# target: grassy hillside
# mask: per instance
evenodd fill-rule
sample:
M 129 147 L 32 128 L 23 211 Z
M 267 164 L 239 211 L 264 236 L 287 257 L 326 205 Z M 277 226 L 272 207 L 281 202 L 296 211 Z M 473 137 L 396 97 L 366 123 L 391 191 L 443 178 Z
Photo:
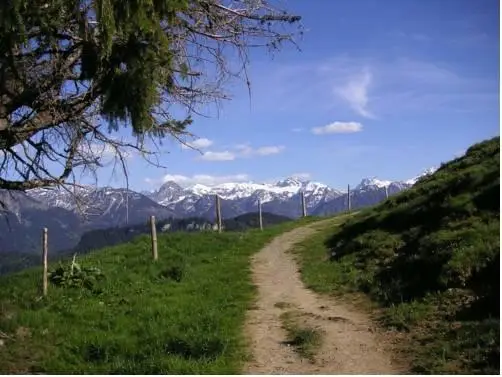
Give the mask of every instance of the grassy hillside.
M 139 235 L 144 234 L 149 234 L 151 230 L 149 220 L 140 224 L 133 225 L 126 227 L 121 227 L 93 230 L 84 234 L 78 244 L 72 251 L 83 253 L 94 249 L 106 247 L 128 242 Z M 196 228 L 187 231 L 189 224 L 200 226 L 205 225 L 213 225 L 208 220 L 198 217 L 189 217 L 191 218 L 161 220 L 156 222 L 157 233 L 164 232 L 173 232 L 182 231 L 199 232 L 200 230 Z M 249 213 L 241 215 L 237 217 L 223 220 L 223 228 L 227 231 L 242 231 L 259 227 L 258 218 L 258 214 Z M 285 217 L 267 213 L 262 213 L 264 227 L 291 221 L 291 219 Z M 169 230 L 165 227 L 169 224 Z M 65 252 L 67 254 L 72 252 Z
M 196 374 L 200 373 L 237 374 L 245 357 L 242 330 L 246 310 L 251 306 L 254 291 L 250 280 L 249 256 L 258 250 L 274 236 L 297 225 L 314 219 L 308 218 L 298 222 L 290 222 L 261 231 L 214 233 L 175 233 L 159 235 L 159 261 L 153 262 L 150 256 L 150 239 L 143 235 L 129 243 L 94 252 L 77 259 L 81 269 L 74 269 L 73 279 L 68 277 L 69 261 L 63 263 L 66 273 L 57 270 L 46 299 L 40 299 L 40 269 L 34 268 L 0 279 L 0 373 Z M 55 271 L 58 265 L 53 263 L 50 270 Z
M 301 245 L 298 249 L 304 264 L 303 277 L 310 286 L 319 291 L 337 293 L 352 291 L 364 292 L 383 309 L 381 319 L 385 324 L 406 334 L 414 373 L 498 373 L 500 366 L 499 352 L 500 258 L 500 182 L 499 137 L 472 146 L 464 156 L 443 165 L 435 174 L 424 178 L 413 188 L 395 196 L 378 206 L 354 216 L 335 229 L 330 229 Z M 325 261 L 328 251 L 332 261 Z
M 65 250 L 54 250 L 54 244 L 60 244 L 60 242 L 54 242 L 53 237 L 58 235 L 58 232 L 51 232 L 51 228 L 49 228 L 49 254 L 50 260 L 58 260 L 63 257 L 76 253 L 83 254 L 89 251 L 112 246 L 128 242 L 143 234 L 149 234 L 151 230 L 150 221 L 139 224 L 131 225 L 127 227 L 118 227 L 92 230 L 85 233 L 81 236 L 79 243 L 75 247 Z M 38 230 L 38 237 L 35 249 L 39 250 L 36 254 L 21 252 L 12 252 L 6 253 L 5 250 L 0 250 L 0 275 L 21 271 L 26 268 L 36 266 L 41 264 L 40 252 L 40 230 Z M 192 218 L 160 220 L 156 222 L 157 233 L 166 232 L 187 231 L 188 224 L 207 225 L 211 225 L 206 219 L 193 217 Z M 231 219 L 224 219 L 223 224 L 225 231 L 244 231 L 253 228 L 259 227 L 258 213 L 247 213 Z M 264 228 L 290 221 L 292 220 L 282 216 L 264 212 L 262 216 Z M 199 232 L 199 229 L 193 229 L 192 232 Z M 166 225 L 170 225 L 169 229 L 165 229 Z

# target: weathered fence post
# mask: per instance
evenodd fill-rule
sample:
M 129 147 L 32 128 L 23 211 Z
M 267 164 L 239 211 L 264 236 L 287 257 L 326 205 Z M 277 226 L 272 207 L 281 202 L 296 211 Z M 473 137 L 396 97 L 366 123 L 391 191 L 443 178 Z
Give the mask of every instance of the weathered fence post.
M 43 228 L 42 241 L 42 251 L 43 273 L 43 296 L 47 296 L 48 286 L 48 230 L 47 228 Z
M 351 204 L 350 189 L 350 185 L 348 185 L 347 201 L 347 205 L 348 211 L 349 213 L 351 210 Z
M 262 205 L 261 200 L 258 200 L 259 214 L 259 222 L 260 230 L 264 231 L 263 230 L 263 226 L 262 211 Z
M 218 232 L 221 233 L 222 231 L 222 227 L 221 208 L 221 202 L 220 198 L 216 193 L 215 197 L 216 211 L 216 219 L 218 227 Z
M 155 216 L 152 215 L 150 218 L 151 232 L 152 252 L 152 257 L 155 262 L 158 258 L 157 239 L 156 228 L 155 220 Z
M 388 188 L 389 187 L 385 186 L 385 196 L 387 200 L 389 197 Z
M 306 208 L 305 196 L 303 190 L 301 193 L 301 198 L 302 212 L 302 216 L 305 217 L 306 217 L 307 213 Z

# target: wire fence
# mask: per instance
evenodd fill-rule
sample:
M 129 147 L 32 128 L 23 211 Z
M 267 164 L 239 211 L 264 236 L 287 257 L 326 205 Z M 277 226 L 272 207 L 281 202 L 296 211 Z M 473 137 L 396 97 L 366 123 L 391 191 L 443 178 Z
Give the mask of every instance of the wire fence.
M 43 296 L 47 296 L 48 292 L 48 233 L 48 228 L 43 228 L 42 233 L 42 262 L 43 266 L 42 279 L 42 292 Z M 150 216 L 149 223 L 150 227 L 151 249 L 152 261 L 158 261 L 157 231 L 156 220 L 155 216 Z M 221 206 L 222 201 L 220 195 L 214 195 L 215 205 L 215 213 L 216 219 L 215 224 L 210 226 L 209 230 L 216 231 L 222 233 L 224 229 Z M 308 214 L 305 193 L 300 191 L 299 201 L 299 205 L 301 209 L 301 216 L 305 218 Z M 258 200 L 257 209 L 259 228 L 263 231 L 264 227 L 262 206 L 263 204 L 262 200 Z M 349 184 L 346 196 L 346 208 L 347 212 L 351 212 L 351 193 L 350 186 Z M 385 187 L 385 196 L 387 200 L 389 195 L 387 187 Z M 187 229 L 190 226 L 195 229 L 195 224 L 188 224 Z

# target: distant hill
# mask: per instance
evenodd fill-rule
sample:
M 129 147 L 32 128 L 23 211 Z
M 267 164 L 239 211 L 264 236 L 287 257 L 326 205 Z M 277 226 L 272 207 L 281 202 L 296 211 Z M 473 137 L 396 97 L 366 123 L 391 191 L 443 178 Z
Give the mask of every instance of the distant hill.
M 104 229 L 98 229 L 89 231 L 83 234 L 76 246 L 56 253 L 49 253 L 50 260 L 56 260 L 74 253 L 80 254 L 105 247 L 112 246 L 128 242 L 142 234 L 149 234 L 151 230 L 150 223 L 145 221 L 144 223 L 126 227 L 116 227 Z M 161 220 L 156 222 L 157 233 L 176 232 L 197 232 L 205 230 L 209 231 L 216 225 L 203 218 L 194 217 L 183 219 L 173 219 Z M 0 275 L 22 270 L 22 269 L 40 264 L 41 256 L 30 253 L 0 253 Z M 223 221 L 223 227 L 225 231 L 241 231 L 259 227 L 258 213 L 248 213 L 229 219 Z M 287 217 L 265 212 L 262 215 L 264 228 L 292 220 Z
M 0 203 L 5 204 L 0 209 L 0 253 L 29 253 L 38 254 L 40 247 L 40 232 L 43 227 L 48 227 L 50 234 L 49 241 L 52 252 L 60 252 L 75 247 L 84 233 L 94 230 L 122 227 L 143 222 L 152 215 L 161 220 L 172 218 L 203 218 L 210 222 L 215 220 L 215 194 L 221 198 L 221 211 L 223 219 L 231 219 L 243 214 L 257 211 L 258 203 L 261 202 L 263 211 L 290 218 L 301 217 L 301 193 L 303 193 L 308 215 L 323 216 L 347 211 L 347 194 L 325 184 L 296 177 L 290 177 L 274 183 L 230 182 L 210 187 L 199 184 L 183 188 L 174 182 L 165 182 L 157 191 L 140 193 L 123 188 L 83 186 L 78 188 L 62 187 L 37 188 L 23 192 L 0 190 Z M 384 200 L 387 195 L 393 195 L 412 186 L 418 177 L 403 181 L 380 180 L 375 177 L 362 179 L 361 183 L 351 189 L 351 202 L 352 210 L 377 204 Z M 430 173 L 426 171 L 417 176 Z
M 432 175 L 420 179 L 415 186 L 392 197 L 383 203 L 354 217 L 335 230 L 327 244 L 334 254 L 332 267 L 336 280 L 365 292 L 386 308 L 387 323 L 400 329 L 406 329 L 420 346 L 412 352 L 424 349 L 414 360 L 414 373 L 433 373 L 499 374 L 500 364 L 499 348 L 500 288 L 500 142 L 498 137 L 472 146 L 464 156 L 444 164 Z
M 111 246 L 127 242 L 142 234 L 149 234 L 151 230 L 150 224 L 147 222 L 134 226 L 94 230 L 84 234 L 77 246 L 70 252 L 86 252 L 107 246 Z M 183 231 L 190 232 L 212 230 L 215 224 L 203 218 L 194 217 L 183 219 L 170 219 L 156 222 L 157 233 Z M 259 227 L 258 213 L 253 214 L 249 213 L 223 221 L 223 228 L 227 231 L 237 231 L 250 229 Z M 264 226 L 269 226 L 292 220 L 286 217 L 268 213 L 263 213 L 262 215 Z

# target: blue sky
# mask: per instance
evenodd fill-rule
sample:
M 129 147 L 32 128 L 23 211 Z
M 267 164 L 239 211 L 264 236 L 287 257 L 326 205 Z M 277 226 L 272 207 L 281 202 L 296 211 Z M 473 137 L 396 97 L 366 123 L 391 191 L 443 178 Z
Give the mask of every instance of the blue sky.
M 251 98 L 244 83 L 228 87 L 233 100 L 224 102 L 218 116 L 212 108 L 213 118 L 196 117 L 190 130 L 202 139 L 196 142 L 204 153 L 183 149 L 172 141 L 164 144 L 161 162 L 167 169 L 153 168 L 135 156 L 129 159 L 130 188 L 149 191 L 171 177 L 182 183 L 216 183 L 224 181 L 269 181 L 295 174 L 300 174 L 339 188 L 357 184 L 364 176 L 398 180 L 411 178 L 426 168 L 438 165 L 465 151 L 471 144 L 499 134 L 499 4 L 497 0 L 337 0 L 283 1 L 288 10 L 302 16 L 306 33 L 299 42 L 301 53 L 290 45 L 272 56 L 263 51 L 253 50 L 250 64 Z M 100 171 L 100 185 L 123 186 L 122 174 L 111 178 L 109 168 Z

